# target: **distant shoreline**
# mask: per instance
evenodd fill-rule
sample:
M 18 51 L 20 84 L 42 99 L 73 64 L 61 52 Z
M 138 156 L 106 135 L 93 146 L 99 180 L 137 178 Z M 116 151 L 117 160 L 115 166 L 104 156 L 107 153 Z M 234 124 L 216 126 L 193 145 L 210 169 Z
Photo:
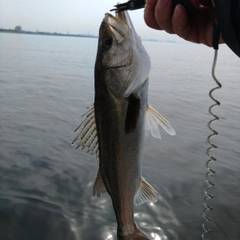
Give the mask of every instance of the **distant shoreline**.
M 35 35 L 39 35 L 56 36 L 60 36 L 73 37 L 77 37 L 94 38 L 98 38 L 98 36 L 86 34 L 66 34 L 54 32 L 55 33 L 44 32 L 40 32 L 24 31 L 18 31 L 10 29 L 0 29 L 0 34 L 1 32 L 8 33 L 24 34 Z
M 94 35 L 88 34 L 66 34 L 54 32 L 54 33 L 47 32 L 43 32 L 37 31 L 38 32 L 26 31 L 23 30 L 19 31 L 11 29 L 0 29 L 0 34 L 1 32 L 6 33 L 24 34 L 33 35 L 37 35 L 54 36 L 58 36 L 73 37 L 90 38 L 97 38 L 99 37 Z M 180 43 L 175 41 L 169 40 L 159 40 L 150 38 L 148 39 L 142 39 L 142 41 L 154 42 L 167 43 Z

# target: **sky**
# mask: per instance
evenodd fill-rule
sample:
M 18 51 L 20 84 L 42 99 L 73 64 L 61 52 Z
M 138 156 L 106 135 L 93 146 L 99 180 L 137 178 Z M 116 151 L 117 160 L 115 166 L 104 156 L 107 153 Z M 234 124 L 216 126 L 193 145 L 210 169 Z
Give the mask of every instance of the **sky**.
M 10 29 L 14 29 L 17 25 L 21 26 L 23 30 L 30 31 L 36 31 L 53 32 L 75 34 L 89 34 L 98 35 L 98 30 L 105 13 L 109 11 L 119 1 L 107 0 L 102 1 L 100 0 L 85 0 L 87 1 L 79 0 L 0 0 L 0 28 Z M 130 16 L 138 33 L 143 39 L 150 38 L 161 40 L 179 40 L 179 38 L 174 35 L 168 34 L 162 31 L 158 31 L 147 27 L 143 19 L 143 9 L 134 11 L 130 11 Z M 125 2 L 124 0 L 119 2 Z

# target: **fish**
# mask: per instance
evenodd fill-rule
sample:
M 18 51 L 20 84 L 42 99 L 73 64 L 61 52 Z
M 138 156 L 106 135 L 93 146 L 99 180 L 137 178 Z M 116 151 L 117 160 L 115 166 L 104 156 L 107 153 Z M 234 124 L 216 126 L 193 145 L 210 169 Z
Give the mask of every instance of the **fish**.
M 175 135 L 175 131 L 171 126 L 169 122 L 148 103 L 148 87 L 151 64 L 150 58 L 144 47 L 140 38 L 137 34 L 127 11 L 112 14 L 106 13 L 101 24 L 99 29 L 98 48 L 96 57 L 94 74 L 95 82 L 95 92 L 94 103 L 83 116 L 85 116 L 83 121 L 76 130 L 80 130 L 73 142 L 79 141 L 77 147 L 87 148 L 89 153 L 96 156 L 99 160 L 99 167 L 93 189 L 93 195 L 100 197 L 100 195 L 106 192 L 110 195 L 117 222 L 117 236 L 118 240 L 145 240 L 149 239 L 140 229 L 134 220 L 134 204 L 139 205 L 145 202 L 156 202 L 158 199 L 158 193 L 142 176 L 143 147 L 145 135 L 149 134 L 156 138 L 161 139 L 160 126 L 171 135 Z

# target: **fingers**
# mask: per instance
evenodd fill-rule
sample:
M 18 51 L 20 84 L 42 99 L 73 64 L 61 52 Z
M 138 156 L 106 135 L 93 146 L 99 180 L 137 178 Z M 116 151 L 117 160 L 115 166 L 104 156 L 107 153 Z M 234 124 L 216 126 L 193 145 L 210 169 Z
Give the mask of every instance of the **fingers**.
M 212 16 L 213 12 L 211 10 L 207 11 L 199 11 L 195 13 L 194 14 L 194 18 L 193 15 L 189 16 L 186 10 L 181 4 L 177 5 L 174 11 L 172 19 L 172 24 L 174 32 L 179 36 L 186 40 L 197 43 L 202 43 L 208 46 L 211 46 L 212 28 Z
M 214 11 L 213 9 L 208 9 L 203 11 L 199 10 L 193 13 L 187 13 L 186 9 L 179 3 L 173 10 L 172 4 L 172 0 L 145 0 L 146 2 L 144 16 L 145 21 L 148 26 L 155 29 L 164 30 L 169 33 L 175 33 L 179 36 L 186 40 L 197 43 L 202 43 L 208 46 L 211 46 L 212 30 L 212 22 Z M 220 42 L 223 42 L 222 38 L 220 38 Z M 183 2 L 188 0 L 182 0 Z
M 172 7 L 172 1 L 170 0 L 159 0 L 156 5 L 155 8 L 155 16 L 156 20 L 162 29 L 169 33 L 173 33 L 172 24 L 172 12 L 173 14 Z
M 193 23 L 189 21 L 187 12 L 185 8 L 179 3 L 173 10 L 172 5 L 172 0 L 146 0 L 146 2 L 144 14 L 144 18 L 147 25 L 152 28 L 160 30 L 164 30 L 169 33 L 175 33 L 181 37 L 187 40 L 198 42 L 200 41 L 196 38 L 197 33 L 197 28 L 193 28 Z
M 144 12 L 144 19 L 146 24 L 150 27 L 154 29 L 161 30 L 162 30 L 162 29 L 158 23 L 155 17 L 155 6 L 157 2 L 157 0 L 146 0 L 146 2 Z
M 171 23 L 172 15 L 172 1 L 170 0 L 146 0 L 146 2 L 144 14 L 144 18 L 147 25 L 152 28 L 164 30 L 169 33 L 173 33 L 172 22 Z
M 191 30 L 191 26 L 188 19 L 188 15 L 185 8 L 182 5 L 178 4 L 175 8 L 173 13 L 172 20 L 172 27 L 174 32 L 179 36 L 185 39 L 188 39 L 190 36 L 190 31 L 192 34 Z

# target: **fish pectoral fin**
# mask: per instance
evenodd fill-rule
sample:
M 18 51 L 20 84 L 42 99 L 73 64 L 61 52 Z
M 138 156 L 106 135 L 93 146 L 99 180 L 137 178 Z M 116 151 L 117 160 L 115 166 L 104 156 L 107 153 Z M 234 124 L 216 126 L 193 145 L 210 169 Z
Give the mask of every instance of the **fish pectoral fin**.
M 107 192 L 107 190 L 103 181 L 101 169 L 99 167 L 97 175 L 93 188 L 93 196 L 96 196 L 96 194 L 99 198 L 101 194 Z
M 147 105 L 146 115 L 145 120 L 145 129 L 146 133 L 150 132 L 150 133 L 154 138 L 161 139 L 161 135 L 160 133 L 159 126 L 161 126 L 165 131 L 171 135 L 175 135 L 176 133 L 175 131 L 167 120 L 158 112 L 152 107 L 149 105 Z
M 140 107 L 140 99 L 135 96 L 132 94 L 131 94 L 128 99 L 128 107 L 125 122 L 125 133 L 128 134 L 135 131 L 133 130 L 137 129 L 136 128 L 139 121 Z
M 97 131 L 96 127 L 95 116 L 94 105 L 92 105 L 86 113 L 82 115 L 82 117 L 85 116 L 85 118 L 75 131 L 79 130 L 77 129 L 81 129 L 80 131 L 73 141 L 72 144 L 76 141 L 79 140 L 79 142 L 76 148 L 80 147 L 81 145 L 82 149 L 87 148 L 88 148 L 88 151 L 86 151 L 92 153 L 90 154 L 95 154 L 98 158 L 99 154 L 98 142 Z
M 146 202 L 157 202 L 158 198 L 157 197 L 157 191 L 143 178 L 142 177 L 140 184 L 137 194 L 135 195 L 134 202 L 135 205 L 140 205 Z

